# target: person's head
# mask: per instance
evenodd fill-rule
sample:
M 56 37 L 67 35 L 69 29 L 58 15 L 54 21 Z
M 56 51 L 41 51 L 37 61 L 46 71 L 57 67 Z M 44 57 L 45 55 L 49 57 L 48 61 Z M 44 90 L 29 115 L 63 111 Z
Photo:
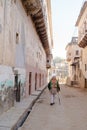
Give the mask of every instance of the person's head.
M 53 74 L 51 80 L 56 80 L 56 74 Z

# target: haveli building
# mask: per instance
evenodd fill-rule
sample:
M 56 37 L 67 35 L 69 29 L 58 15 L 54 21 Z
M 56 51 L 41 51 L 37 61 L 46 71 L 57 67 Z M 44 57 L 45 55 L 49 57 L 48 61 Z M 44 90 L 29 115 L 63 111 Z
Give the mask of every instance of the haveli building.
M 66 59 L 68 63 L 69 71 L 69 75 L 66 82 L 67 85 L 71 85 L 71 86 L 75 85 L 79 86 L 79 81 L 80 75 L 79 77 L 80 73 L 80 61 L 81 53 L 81 49 L 78 45 L 78 37 L 72 37 L 72 38 L 71 42 L 67 44 L 66 49 Z
M 85 88 L 87 88 L 87 57 L 86 59 L 87 55 L 87 1 L 85 1 L 80 11 L 80 13 L 76 22 L 76 26 L 78 27 L 78 44 L 80 48 L 82 48 L 81 56 L 80 67 L 80 72 L 81 70 L 80 75 L 80 87 Z
M 52 37 L 52 31 L 51 10 L 51 5 L 50 0 L 0 0 L 0 113 L 1 113 L 7 110 L 12 106 L 14 105 L 14 102 L 19 102 L 24 98 L 25 98 L 35 91 L 40 87 L 46 86 L 47 84 L 47 71 L 51 66 L 51 64 L 52 52 L 51 52 L 53 44 Z

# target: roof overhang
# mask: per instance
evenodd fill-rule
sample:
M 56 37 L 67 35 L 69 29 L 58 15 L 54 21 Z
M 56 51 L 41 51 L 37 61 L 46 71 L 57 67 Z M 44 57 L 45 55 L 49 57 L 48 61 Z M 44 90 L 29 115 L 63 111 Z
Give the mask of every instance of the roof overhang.
M 50 43 L 49 42 L 48 37 L 49 37 L 47 32 L 48 30 L 47 29 L 46 16 L 44 15 L 42 7 L 41 2 L 40 0 L 22 0 L 23 5 L 26 11 L 27 15 L 30 15 L 35 26 L 37 32 L 44 48 L 47 55 L 51 53 Z
M 79 47 L 85 48 L 87 45 L 87 33 L 85 33 L 85 34 L 80 41 L 78 45 L 79 45 Z
M 87 7 L 87 1 L 85 1 L 80 11 L 80 13 L 77 20 L 75 25 L 78 26 L 79 23 L 82 16 L 84 12 Z

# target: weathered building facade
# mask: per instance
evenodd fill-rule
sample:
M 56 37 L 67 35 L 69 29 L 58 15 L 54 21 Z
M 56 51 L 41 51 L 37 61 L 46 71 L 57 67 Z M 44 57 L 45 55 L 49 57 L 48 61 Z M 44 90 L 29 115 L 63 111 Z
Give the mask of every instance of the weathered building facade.
M 7 110 L 8 109 L 13 105 L 14 105 L 14 101 L 20 102 L 24 97 L 29 96 L 32 92 L 36 90 L 40 87 L 45 86 L 47 83 L 47 69 L 51 67 L 51 51 L 53 42 L 52 41 L 52 32 L 51 13 L 51 9 L 50 0 L 47 1 L 43 0 L 44 1 L 36 0 L 0 0 L 0 113 Z
M 80 72 L 81 70 L 80 75 L 80 86 L 83 88 L 87 88 L 87 57 L 86 59 L 87 53 L 87 1 L 85 1 L 82 7 L 76 23 L 76 25 L 78 28 L 78 44 L 80 48 L 81 46 L 82 50 L 81 56 L 80 67 Z
M 67 82 L 65 82 L 69 85 L 75 85 L 79 84 L 79 75 L 80 67 L 79 69 L 80 63 L 81 49 L 80 48 L 77 43 L 78 43 L 78 38 L 76 37 L 72 37 L 72 39 L 70 43 L 66 46 L 66 59 L 68 63 L 69 69 L 69 77 L 67 78 Z

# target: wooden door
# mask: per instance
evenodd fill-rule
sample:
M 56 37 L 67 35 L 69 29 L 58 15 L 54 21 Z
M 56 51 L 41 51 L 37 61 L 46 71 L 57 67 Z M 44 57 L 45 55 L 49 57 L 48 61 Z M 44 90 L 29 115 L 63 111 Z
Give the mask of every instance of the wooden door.
M 16 101 L 19 102 L 20 102 L 20 82 L 18 82 L 18 74 L 16 74 L 15 77 L 15 89 Z
M 37 72 L 35 75 L 35 91 L 37 88 Z
M 33 73 L 29 72 L 29 96 L 31 93 L 31 84 L 32 74 Z

